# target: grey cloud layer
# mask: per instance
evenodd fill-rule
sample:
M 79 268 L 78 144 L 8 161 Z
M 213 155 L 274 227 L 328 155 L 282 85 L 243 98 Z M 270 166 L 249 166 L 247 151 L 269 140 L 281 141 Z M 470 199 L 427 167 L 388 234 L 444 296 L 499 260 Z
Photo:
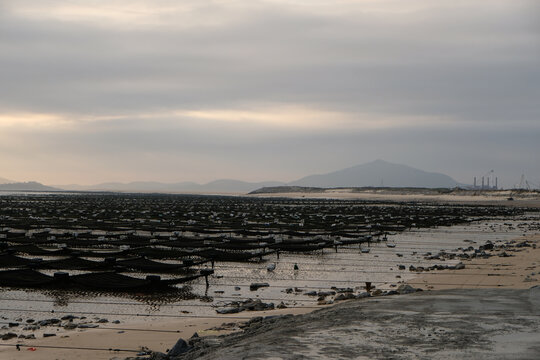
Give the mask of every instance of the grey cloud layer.
M 79 124 L 67 132 L 19 131 L 17 136 L 35 140 L 35 149 L 46 149 L 51 158 L 70 149 L 66 144 L 91 150 L 107 169 L 115 166 L 107 163 L 106 152 L 113 152 L 131 166 L 125 170 L 135 177 L 138 171 L 128 159 L 135 154 L 160 154 L 168 160 L 190 156 L 206 161 L 209 167 L 229 158 L 231 168 L 238 172 L 249 163 L 261 158 L 274 168 L 274 179 L 298 171 L 292 177 L 315 171 L 335 170 L 336 158 L 345 166 L 382 157 L 432 170 L 444 171 L 439 164 L 446 157 L 446 163 L 463 182 L 481 162 L 504 169 L 509 179 L 518 166 L 540 176 L 539 162 L 530 156 L 540 148 L 530 137 L 539 135 L 540 61 L 540 7 L 536 1 L 422 1 L 385 1 L 383 10 L 376 12 L 365 2 L 341 2 L 334 7 L 289 6 L 286 2 L 191 2 L 188 14 L 177 9 L 174 1 L 159 1 L 172 9 L 141 24 L 111 20 L 57 19 L 44 11 L 43 16 L 22 12 L 18 7 L 44 6 L 38 1 L 0 2 L 0 107 L 4 113 L 60 113 L 75 121 L 88 115 L 123 116 L 123 120 Z M 399 118 L 429 117 L 447 119 L 454 123 L 445 127 L 370 131 L 334 129 L 330 120 L 326 130 L 306 130 L 296 133 L 256 124 L 209 123 L 183 117 L 165 120 L 159 114 L 177 110 L 254 109 L 261 106 L 297 105 L 346 113 L 352 118 Z M 147 114 L 144 120 L 134 118 L 140 113 Z M 17 149 L 2 149 L 4 156 Z
M 166 26 L 117 27 L 34 18 L 30 19 L 4 15 L 0 29 L 0 73 L 3 80 L 0 96 L 2 108 L 29 109 L 39 112 L 54 112 L 120 114 L 166 109 L 243 107 L 247 103 L 269 102 L 304 103 L 343 110 L 387 113 L 442 114 L 470 120 L 504 120 L 509 116 L 519 116 L 526 120 L 538 116 L 529 105 L 540 96 L 538 88 L 540 50 L 537 24 L 530 12 L 539 7 L 530 2 L 495 2 L 493 8 L 480 1 L 455 7 L 431 6 L 415 13 L 393 14 L 362 13 L 360 6 L 355 6 L 349 14 L 328 16 L 291 10 L 286 6 L 259 6 L 255 11 L 228 10 L 235 15 L 235 21 L 213 26 L 184 26 L 174 23 L 174 13 L 168 15 Z M 185 18 L 178 14 L 179 23 Z

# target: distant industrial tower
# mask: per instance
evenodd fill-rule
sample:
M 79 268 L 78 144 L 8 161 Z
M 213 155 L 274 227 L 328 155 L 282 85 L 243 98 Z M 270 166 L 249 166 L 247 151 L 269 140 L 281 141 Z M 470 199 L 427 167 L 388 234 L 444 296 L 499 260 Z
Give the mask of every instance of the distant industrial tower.
M 485 175 L 481 177 L 481 183 L 480 187 L 477 183 L 477 177 L 474 177 L 474 180 L 473 189 L 482 190 L 497 190 L 498 188 L 498 177 L 494 176 L 494 170 L 490 170 L 490 171 L 485 174 Z

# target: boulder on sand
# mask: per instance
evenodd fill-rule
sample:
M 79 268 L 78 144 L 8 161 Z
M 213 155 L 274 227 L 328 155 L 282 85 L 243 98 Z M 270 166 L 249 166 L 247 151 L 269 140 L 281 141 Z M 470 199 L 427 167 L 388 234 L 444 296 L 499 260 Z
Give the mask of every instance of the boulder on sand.
M 186 341 L 181 338 L 180 338 L 170 351 L 167 354 L 168 357 L 175 357 L 180 355 L 190 350 L 191 350 L 192 347 L 188 345 Z
M 407 294 L 416 292 L 417 290 L 413 287 L 407 284 L 403 284 L 398 287 L 397 292 L 400 294 Z

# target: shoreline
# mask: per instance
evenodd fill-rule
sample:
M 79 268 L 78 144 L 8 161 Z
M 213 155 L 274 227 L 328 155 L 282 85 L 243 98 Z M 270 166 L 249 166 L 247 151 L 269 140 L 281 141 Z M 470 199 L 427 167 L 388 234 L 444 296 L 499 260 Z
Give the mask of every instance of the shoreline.
M 247 197 L 262 198 L 280 198 L 303 199 L 325 199 L 348 200 L 382 201 L 401 202 L 433 202 L 441 205 L 448 204 L 479 205 L 489 205 L 515 207 L 519 207 L 540 208 L 540 195 L 522 195 L 518 193 L 514 193 L 510 190 L 500 191 L 493 193 L 478 191 L 477 193 L 455 194 L 435 194 L 429 191 L 404 193 L 388 190 L 372 190 L 354 191 L 345 188 L 343 189 L 330 189 L 319 192 L 302 192 L 262 193 L 248 194 Z M 511 196 L 514 200 L 508 201 Z

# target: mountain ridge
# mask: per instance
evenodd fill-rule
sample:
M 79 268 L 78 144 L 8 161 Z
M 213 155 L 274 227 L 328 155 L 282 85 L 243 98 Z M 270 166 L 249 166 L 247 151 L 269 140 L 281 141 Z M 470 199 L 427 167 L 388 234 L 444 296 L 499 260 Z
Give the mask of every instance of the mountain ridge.
M 253 182 L 231 179 L 220 179 L 202 184 L 187 181 L 172 183 L 149 181 L 135 181 L 126 183 L 118 182 L 106 182 L 89 186 L 73 184 L 69 185 L 58 185 L 48 186 L 35 182 L 24 183 L 0 184 L 0 188 L 19 190 L 24 189 L 42 191 L 101 191 L 124 192 L 171 192 L 186 193 L 190 192 L 201 193 L 248 193 L 261 188 L 268 187 L 290 186 L 320 188 L 359 187 L 388 187 L 405 188 L 409 187 L 424 188 L 451 188 L 463 185 L 447 175 L 435 172 L 430 172 L 418 169 L 405 165 L 391 163 L 380 159 L 374 161 L 323 174 L 308 175 L 297 180 L 289 182 L 269 181 Z
M 136 192 L 140 191 L 147 192 L 157 192 L 161 191 L 166 192 L 249 192 L 262 187 L 275 186 L 283 185 L 283 182 L 274 181 L 252 182 L 230 179 L 219 179 L 204 184 L 200 184 L 193 182 L 166 183 L 149 181 L 138 181 L 126 183 L 118 182 L 110 182 L 87 186 L 76 185 L 58 185 L 61 189 L 75 191 L 131 191 Z
M 38 182 L 32 181 L 27 182 L 20 182 L 8 183 L 0 184 L 0 190 L 15 191 L 62 191 L 62 189 L 44 185 Z

